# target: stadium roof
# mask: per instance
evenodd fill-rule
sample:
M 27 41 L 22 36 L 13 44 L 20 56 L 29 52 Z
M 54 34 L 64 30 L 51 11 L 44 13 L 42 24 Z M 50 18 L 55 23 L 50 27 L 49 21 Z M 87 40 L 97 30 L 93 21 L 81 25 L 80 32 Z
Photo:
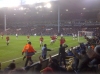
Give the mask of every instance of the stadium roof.
M 97 18 L 98 13 L 99 15 L 100 9 L 100 0 L 7 0 L 0 0 L 1 4 L 0 5 L 2 4 L 3 6 L 2 2 L 4 1 L 5 4 L 9 3 L 13 4 L 9 6 L 13 6 L 15 4 L 13 3 L 17 3 L 15 5 L 17 6 L 18 3 L 20 3 L 23 5 L 21 6 L 11 8 L 8 7 L 6 10 L 7 18 L 16 17 L 21 18 L 22 16 L 25 17 L 36 17 L 33 19 L 40 19 L 44 17 L 46 19 L 51 17 L 51 19 L 56 18 L 57 20 L 58 9 L 58 4 L 59 6 L 60 6 L 60 10 L 61 18 L 63 17 L 64 19 L 69 18 L 67 19 L 72 18 L 81 18 L 82 15 L 82 18 Z M 4 8 L 0 8 L 0 18 L 3 19 L 4 11 L 3 13 Z M 50 7 L 50 3 L 51 4 L 51 8 L 47 9 L 49 8 L 44 7 L 45 5 Z M 8 1 L 10 2 L 5 2 Z M 33 1 L 35 2 L 30 2 Z M 59 1 L 59 4 L 58 3 L 58 1 Z

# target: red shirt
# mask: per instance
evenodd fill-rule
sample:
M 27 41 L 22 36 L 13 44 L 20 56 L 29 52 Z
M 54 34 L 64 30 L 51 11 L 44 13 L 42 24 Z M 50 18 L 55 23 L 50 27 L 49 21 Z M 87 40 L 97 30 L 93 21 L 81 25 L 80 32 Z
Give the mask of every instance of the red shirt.
M 43 42 L 43 37 L 41 37 L 40 40 L 41 41 Z
M 67 41 L 63 38 L 64 39 L 60 39 L 60 44 L 62 44 L 66 42 Z
M 49 74 L 47 73 L 51 74 L 54 74 L 54 72 L 52 68 L 50 67 L 45 67 L 47 68 L 43 69 L 42 73 L 45 74 Z
M 6 38 L 7 42 L 9 39 L 8 35 Z
M 55 37 L 53 36 L 51 36 L 51 40 L 55 40 Z
M 54 39 L 57 39 L 56 35 L 55 37 L 54 35 Z

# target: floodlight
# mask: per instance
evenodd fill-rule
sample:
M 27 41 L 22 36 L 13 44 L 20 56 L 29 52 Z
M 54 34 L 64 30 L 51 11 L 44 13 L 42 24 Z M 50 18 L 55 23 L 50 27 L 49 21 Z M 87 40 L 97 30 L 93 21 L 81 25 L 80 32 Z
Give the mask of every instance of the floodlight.
M 19 10 L 24 10 L 24 8 L 22 7 L 20 7 Z
M 51 8 L 51 4 L 49 3 L 46 4 L 47 8 Z
M 44 5 L 44 7 L 51 8 L 51 4 L 50 3 L 46 3 L 48 4 Z

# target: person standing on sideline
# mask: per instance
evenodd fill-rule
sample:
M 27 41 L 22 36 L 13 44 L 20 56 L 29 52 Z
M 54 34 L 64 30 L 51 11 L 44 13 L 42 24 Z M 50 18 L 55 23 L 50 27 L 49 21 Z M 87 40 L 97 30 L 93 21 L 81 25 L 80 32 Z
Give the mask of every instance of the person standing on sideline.
M 43 41 L 44 39 L 41 35 L 40 40 L 40 47 L 43 46 Z
M 8 35 L 7 34 L 6 41 L 7 45 L 9 45 L 9 39 L 10 39 Z
M 44 44 L 44 46 L 42 48 L 42 58 L 45 59 L 46 59 L 47 53 L 47 51 L 51 51 L 52 50 L 48 49 L 46 44 Z
M 34 49 L 31 44 L 31 42 L 27 42 L 29 43 L 25 45 L 27 46 L 24 46 L 24 49 L 22 51 L 22 56 L 25 52 L 26 59 L 27 57 L 25 64 L 25 68 L 30 60 L 31 63 L 33 63 L 32 58 L 31 60 L 32 55 L 34 55 L 36 51 Z
M 59 50 L 60 61 L 60 65 L 62 65 L 62 61 L 64 64 L 66 69 L 66 55 L 65 48 L 69 47 L 65 44 L 62 45 L 61 43 Z

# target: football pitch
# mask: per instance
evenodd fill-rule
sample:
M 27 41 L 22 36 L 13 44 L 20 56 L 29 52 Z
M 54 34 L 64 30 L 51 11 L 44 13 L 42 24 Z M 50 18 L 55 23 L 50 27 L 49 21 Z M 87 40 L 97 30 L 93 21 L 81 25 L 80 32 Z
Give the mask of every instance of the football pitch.
M 23 58 L 22 51 L 23 48 L 26 43 L 27 45 L 27 36 L 18 36 L 18 39 L 16 39 L 16 36 L 11 35 L 9 36 L 10 38 L 10 43 L 7 47 L 6 42 L 6 36 L 4 36 L 2 40 L 2 38 L 0 38 L 0 61 L 2 65 L 1 68 L 3 69 L 8 66 L 9 63 L 13 61 L 11 60 L 15 60 L 16 66 L 17 67 L 23 67 L 25 63 L 25 60 L 21 59 Z M 50 39 L 51 41 L 50 36 L 43 36 L 44 40 L 44 43 L 48 45 L 46 46 L 53 51 L 48 51 L 47 55 L 48 54 L 49 56 L 49 54 L 53 55 L 58 53 L 59 51 L 59 47 L 60 43 L 59 38 L 60 40 L 60 35 L 54 44 L 52 45 L 50 45 Z M 36 51 L 37 51 L 35 55 L 32 56 L 32 60 L 35 62 L 38 61 L 38 57 L 41 55 L 41 51 L 40 42 L 39 40 L 40 36 L 30 36 L 30 40 L 32 43 L 32 45 Z M 77 39 L 76 40 L 72 40 L 74 39 L 70 36 L 64 36 L 65 40 L 66 38 L 66 43 L 68 46 L 68 48 L 66 50 L 71 47 L 74 46 L 80 45 L 79 44 L 79 43 Z M 80 41 L 82 42 L 86 42 L 86 40 L 82 37 L 80 37 Z

